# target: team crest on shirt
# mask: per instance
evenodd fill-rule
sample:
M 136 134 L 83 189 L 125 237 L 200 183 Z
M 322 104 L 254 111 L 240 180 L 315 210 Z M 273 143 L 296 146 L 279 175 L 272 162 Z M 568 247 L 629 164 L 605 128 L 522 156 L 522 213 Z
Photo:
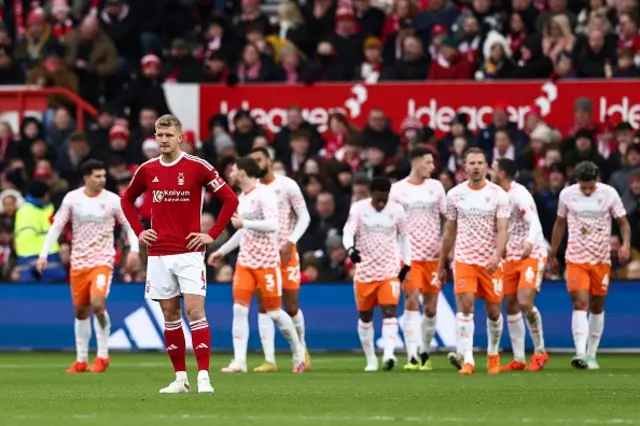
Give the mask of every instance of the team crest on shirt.
M 184 173 L 179 173 L 178 176 L 178 185 L 181 186 L 185 184 L 185 182 Z

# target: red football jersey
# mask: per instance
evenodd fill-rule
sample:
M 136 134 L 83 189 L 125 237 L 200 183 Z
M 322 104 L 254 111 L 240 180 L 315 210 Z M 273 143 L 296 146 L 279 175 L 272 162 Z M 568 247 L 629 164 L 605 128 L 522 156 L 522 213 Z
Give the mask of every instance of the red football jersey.
M 148 191 L 147 196 L 152 199 L 151 216 L 151 228 L 157 232 L 157 240 L 148 247 L 148 255 L 153 256 L 170 255 L 190 252 L 187 237 L 190 233 L 200 233 L 203 200 L 206 186 L 210 187 L 216 196 L 224 201 L 232 201 L 225 206 L 229 212 L 221 213 L 215 226 L 209 234 L 215 239 L 227 224 L 237 205 L 237 197 L 220 176 L 216 169 L 206 161 L 198 157 L 182 153 L 179 158 L 171 163 L 163 163 L 160 157 L 147 161 L 138 168 L 122 197 L 122 206 L 127 219 L 138 236 L 145 230 L 140 221 L 134 203 L 143 192 Z

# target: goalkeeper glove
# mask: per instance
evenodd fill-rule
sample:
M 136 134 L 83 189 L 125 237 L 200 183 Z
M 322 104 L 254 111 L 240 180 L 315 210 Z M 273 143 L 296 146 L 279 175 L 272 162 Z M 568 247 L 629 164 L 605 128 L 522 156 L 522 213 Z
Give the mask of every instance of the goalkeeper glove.
M 359 263 L 361 260 L 360 252 L 354 247 L 352 247 L 347 250 L 348 255 L 353 263 Z
M 406 265 L 403 265 L 398 275 L 398 279 L 402 282 L 404 281 L 406 277 L 410 270 L 410 266 Z

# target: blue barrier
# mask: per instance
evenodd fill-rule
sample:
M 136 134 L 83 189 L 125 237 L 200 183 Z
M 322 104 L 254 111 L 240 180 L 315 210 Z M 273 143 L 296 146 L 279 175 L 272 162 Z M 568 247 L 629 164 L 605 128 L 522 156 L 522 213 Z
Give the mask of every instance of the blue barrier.
M 0 349 L 68 350 L 74 347 L 72 308 L 68 286 L 60 284 L 7 284 L 0 287 Z M 306 314 L 307 342 L 311 350 L 326 350 L 333 351 L 358 350 L 360 346 L 356 330 L 357 316 L 354 306 L 352 286 L 347 284 L 303 284 L 300 305 Z M 113 284 L 108 306 L 112 322 L 111 348 L 120 350 L 163 349 L 162 336 L 162 315 L 157 303 L 143 301 L 144 289 L 143 284 Z M 606 327 L 601 347 L 606 348 L 633 349 L 640 348 L 640 311 L 637 304 L 640 299 L 640 282 L 612 282 L 606 308 Z M 574 348 L 571 333 L 571 305 L 564 283 L 548 282 L 543 285 L 543 289 L 536 302 L 543 316 L 546 347 L 567 349 Z M 209 285 L 206 309 L 212 332 L 212 350 L 231 350 L 232 295 L 230 285 Z M 435 346 L 455 347 L 455 319 L 452 288 L 449 284 L 444 290 L 439 303 L 438 329 Z M 486 342 L 485 317 L 482 307 L 477 305 L 475 346 L 484 346 Z M 255 306 L 250 316 L 251 326 L 250 349 L 260 349 Z M 501 347 L 510 348 L 510 343 L 505 330 Z M 279 335 L 276 342 L 279 350 L 288 347 Z M 376 318 L 377 338 L 380 333 L 380 319 Z M 190 334 L 187 332 L 187 344 L 190 345 Z M 402 338 L 399 337 L 398 346 L 402 346 Z

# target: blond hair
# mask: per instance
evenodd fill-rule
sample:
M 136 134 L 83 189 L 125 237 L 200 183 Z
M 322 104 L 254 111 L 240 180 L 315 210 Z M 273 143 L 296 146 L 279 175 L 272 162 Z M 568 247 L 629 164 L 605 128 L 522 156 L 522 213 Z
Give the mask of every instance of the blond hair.
M 155 123 L 155 126 L 164 128 L 171 127 L 176 127 L 180 131 L 182 130 L 182 126 L 180 120 L 176 117 L 170 114 L 165 114 L 158 118 Z

